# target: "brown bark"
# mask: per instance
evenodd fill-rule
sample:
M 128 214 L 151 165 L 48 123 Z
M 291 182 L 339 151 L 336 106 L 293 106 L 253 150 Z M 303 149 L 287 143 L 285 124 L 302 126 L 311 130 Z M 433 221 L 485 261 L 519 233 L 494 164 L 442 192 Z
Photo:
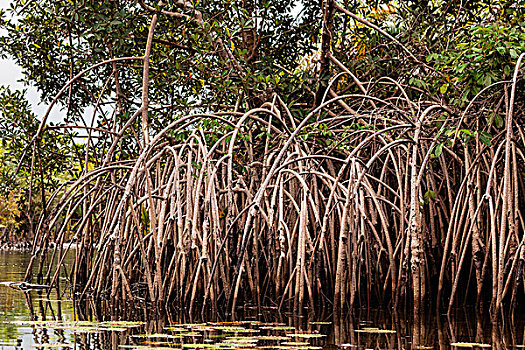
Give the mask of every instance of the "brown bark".
M 330 75 L 330 60 L 333 32 L 334 0 L 326 0 L 325 2 L 322 26 L 321 44 L 320 65 L 318 80 L 318 88 L 315 95 L 315 106 L 321 105 L 325 97 L 326 92 Z

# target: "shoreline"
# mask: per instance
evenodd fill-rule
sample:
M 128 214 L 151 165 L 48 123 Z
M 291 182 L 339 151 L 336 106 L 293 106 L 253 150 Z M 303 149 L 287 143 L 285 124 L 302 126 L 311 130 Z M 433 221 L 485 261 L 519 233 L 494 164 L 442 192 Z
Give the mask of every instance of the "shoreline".
M 9 242 L 0 242 L 0 252 L 19 251 L 31 251 L 31 250 L 33 246 L 31 242 L 15 242 L 17 243 Z M 78 247 L 78 243 L 70 243 L 68 242 L 63 244 L 63 248 L 66 249 L 75 249 Z M 48 244 L 48 249 L 54 249 L 57 245 L 53 242 L 52 242 Z
M 0 245 L 0 252 L 5 251 L 30 251 L 32 247 L 32 246 L 31 242 L 1 242 Z

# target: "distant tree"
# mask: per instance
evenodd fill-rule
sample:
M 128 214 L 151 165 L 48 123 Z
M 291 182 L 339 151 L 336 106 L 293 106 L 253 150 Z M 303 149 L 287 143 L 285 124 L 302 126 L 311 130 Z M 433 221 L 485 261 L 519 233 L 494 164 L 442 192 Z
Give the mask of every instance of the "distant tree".
M 63 135 L 48 131 L 44 133 L 38 149 L 34 149 L 31 144 L 39 126 L 40 122 L 32 112 L 23 92 L 13 91 L 6 87 L 0 87 L 0 219 L 1 231 L 5 240 L 9 235 L 16 240 L 24 240 L 32 237 L 33 228 L 39 216 L 47 205 L 46 201 L 53 192 L 66 180 L 72 176 L 73 164 L 69 161 L 70 149 Z M 31 152 L 37 152 L 39 156 L 32 159 Z

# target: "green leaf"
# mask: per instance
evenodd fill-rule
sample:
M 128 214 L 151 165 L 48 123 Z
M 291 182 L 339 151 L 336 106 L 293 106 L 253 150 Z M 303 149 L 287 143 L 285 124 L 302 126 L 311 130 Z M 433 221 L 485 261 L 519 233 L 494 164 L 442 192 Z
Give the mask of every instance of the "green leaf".
M 502 118 L 499 114 L 495 114 L 494 119 L 494 123 L 496 127 L 496 128 L 500 129 L 503 126 L 504 122 Z
M 437 158 L 438 157 L 442 154 L 442 152 L 444 144 L 442 143 L 439 144 L 435 147 L 434 154 Z
M 445 94 L 447 92 L 448 88 L 448 84 L 443 84 L 440 88 L 440 90 L 441 94 Z
M 426 62 L 428 63 L 438 56 L 438 55 L 434 53 L 429 55 L 426 58 Z
M 490 133 L 482 131 L 482 132 L 479 133 L 487 138 L 490 139 L 493 137 Z
M 479 137 L 481 142 L 487 146 L 491 146 L 491 141 L 487 138 L 484 136 L 480 134 Z
M 485 86 L 489 86 L 490 85 L 492 81 L 491 76 L 490 74 L 489 74 L 484 77 L 483 83 Z
M 424 202 L 425 204 L 429 204 L 430 200 L 434 200 L 436 199 L 436 195 L 434 191 L 428 190 L 424 195 Z
M 486 132 L 479 132 L 479 138 L 482 143 L 489 147 L 492 145 L 491 142 L 492 135 Z
M 467 67 L 470 63 L 465 63 L 460 65 L 455 69 L 458 73 L 463 73 Z

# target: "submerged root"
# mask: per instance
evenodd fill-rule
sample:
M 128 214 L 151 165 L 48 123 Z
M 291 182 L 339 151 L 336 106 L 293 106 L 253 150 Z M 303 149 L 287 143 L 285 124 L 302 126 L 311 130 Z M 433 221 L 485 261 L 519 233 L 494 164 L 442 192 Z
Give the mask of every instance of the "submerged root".
M 133 132 L 134 119 L 148 111 L 146 103 L 125 124 L 100 135 L 102 161 L 88 168 L 89 142 L 86 146 L 85 172 L 78 180 L 57 192 L 39 225 L 27 279 L 34 273 L 47 285 L 56 286 L 61 272 L 70 277 L 76 297 L 106 297 L 117 303 L 145 300 L 161 306 L 182 305 L 192 311 L 228 307 L 233 313 L 241 300 L 261 307 L 269 305 L 289 306 L 299 313 L 304 306 L 331 305 L 337 309 L 383 303 L 397 307 L 409 300 L 418 311 L 429 295 L 437 298 L 438 306 L 445 292 L 449 298 L 449 310 L 460 297 L 474 292 L 479 302 L 490 289 L 494 315 L 501 310 L 503 300 L 511 294 L 515 301 L 522 280 L 524 254 L 523 185 L 524 137 L 513 116 L 517 72 L 506 109 L 506 126 L 496 134 L 490 124 L 480 129 L 477 117 L 465 118 L 472 104 L 461 115 L 438 104 L 411 101 L 403 87 L 387 79 L 369 87 L 366 94 L 337 95 L 329 84 L 321 104 L 303 117 L 275 95 L 272 101 L 245 113 L 231 112 L 186 115 L 152 135 L 142 119 L 142 140 Z M 122 138 L 126 135 L 137 136 L 138 156 L 123 156 Z M 74 266 L 69 271 L 63 263 L 70 239 L 78 245 Z M 391 98 L 373 97 L 382 88 L 389 90 Z M 57 243 L 52 252 L 47 249 L 51 239 Z

